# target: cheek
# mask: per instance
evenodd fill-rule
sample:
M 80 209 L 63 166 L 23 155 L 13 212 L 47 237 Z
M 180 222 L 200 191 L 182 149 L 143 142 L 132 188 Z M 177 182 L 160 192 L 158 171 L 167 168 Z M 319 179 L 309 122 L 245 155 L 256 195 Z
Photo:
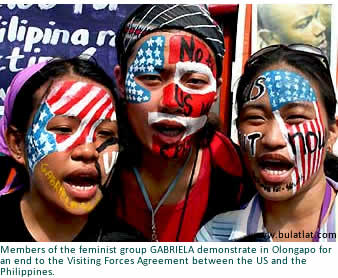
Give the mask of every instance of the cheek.
M 256 156 L 257 145 L 262 137 L 262 133 L 260 132 L 254 132 L 247 134 L 239 132 L 239 140 L 240 146 L 242 150 L 246 155 L 247 153 L 248 158 L 251 158 Z
M 110 172 L 112 170 L 116 163 L 119 154 L 117 145 L 112 145 L 107 147 L 103 150 L 100 153 L 98 162 L 96 163 L 96 167 L 98 171 L 101 175 L 101 182 L 102 186 L 106 182 Z

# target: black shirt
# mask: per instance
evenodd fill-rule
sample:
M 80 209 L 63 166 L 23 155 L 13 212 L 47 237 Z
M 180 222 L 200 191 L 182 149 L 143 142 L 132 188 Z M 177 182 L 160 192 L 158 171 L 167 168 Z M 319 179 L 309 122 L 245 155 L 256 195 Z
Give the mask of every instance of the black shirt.
M 106 201 L 102 200 L 96 208 L 89 215 L 88 221 L 81 231 L 73 240 L 73 242 L 95 242 L 99 241 L 106 242 L 115 241 L 113 242 L 140 241 L 145 241 L 145 238 L 137 230 L 121 220 L 114 218 L 114 210 L 112 207 L 108 206 Z M 19 190 L 7 195 L 0 196 L 0 210 L 2 215 L 1 219 L 0 238 L 0 242 L 35 242 L 35 239 L 31 235 L 26 226 L 23 220 L 20 208 L 20 201 L 25 190 Z

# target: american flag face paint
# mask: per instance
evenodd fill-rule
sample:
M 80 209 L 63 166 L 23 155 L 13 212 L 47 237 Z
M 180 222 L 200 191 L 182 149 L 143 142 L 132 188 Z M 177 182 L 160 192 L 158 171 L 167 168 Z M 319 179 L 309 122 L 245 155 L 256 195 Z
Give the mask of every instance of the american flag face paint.
M 271 70 L 263 73 L 257 80 L 264 80 L 260 84 L 264 86 L 260 89 L 258 88 L 256 95 L 267 92 L 272 112 L 279 126 L 282 135 L 286 143 L 288 151 L 289 157 L 294 163 L 294 167 L 291 175 L 292 181 L 287 186 L 287 190 L 292 191 L 294 194 L 316 173 L 323 162 L 323 155 L 325 143 L 325 126 L 322 119 L 318 100 L 316 94 L 309 81 L 298 73 L 282 70 Z M 287 108 L 292 103 L 300 103 L 309 104 L 313 107 L 314 115 L 311 120 L 305 118 L 301 121 L 295 123 L 289 122 L 283 114 Z M 252 101 L 253 96 L 249 96 L 249 101 Z
M 75 81 L 60 81 L 52 86 L 51 90 L 47 97 L 43 102 L 34 116 L 32 125 L 29 129 L 26 136 L 26 146 L 28 161 L 28 165 L 31 172 L 33 172 L 36 165 L 39 161 L 49 154 L 55 152 L 69 151 L 82 144 L 94 142 L 96 139 L 95 129 L 105 120 L 116 121 L 116 116 L 111 94 L 102 88 L 90 83 Z M 74 117 L 78 119 L 80 123 L 76 131 L 71 134 L 57 134 L 46 129 L 50 120 L 57 116 L 63 116 Z
M 179 34 L 166 32 L 162 35 L 149 35 L 136 51 L 135 57 L 128 69 L 125 85 L 126 91 L 126 99 L 129 104 L 128 110 L 138 110 L 142 115 L 146 113 L 148 126 L 138 133 L 136 125 L 138 125 L 137 121 L 131 120 L 138 136 L 146 145 L 151 139 L 151 148 L 154 153 L 159 154 L 167 158 L 180 158 L 190 149 L 193 135 L 205 125 L 208 112 L 216 97 L 216 65 L 213 53 L 204 42 L 197 37 L 179 30 Z M 138 117 L 135 112 L 128 117 Z M 148 132 L 152 135 L 145 139 Z
M 139 84 L 135 81 L 135 77 L 145 74 L 159 74 L 163 68 L 164 60 L 164 52 L 165 36 L 153 36 L 142 44 L 139 48 L 135 58 L 133 62 L 129 67 L 127 72 L 125 84 L 126 92 L 126 100 L 131 103 L 139 103 L 148 102 L 151 98 L 151 92 Z

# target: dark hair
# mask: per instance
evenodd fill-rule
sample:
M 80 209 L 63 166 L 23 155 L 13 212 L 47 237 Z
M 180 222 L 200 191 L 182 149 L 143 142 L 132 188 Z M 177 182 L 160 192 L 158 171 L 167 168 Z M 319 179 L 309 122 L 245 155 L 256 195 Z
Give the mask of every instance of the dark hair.
M 303 52 L 291 49 L 281 44 L 280 46 L 273 50 L 257 56 L 253 64 L 250 59 L 245 65 L 244 72 L 240 78 L 238 85 L 236 97 L 238 115 L 246 101 L 252 84 L 258 75 L 268 68 L 274 65 L 282 64 L 290 66 L 298 70 L 316 82 L 320 91 L 320 96 L 325 106 L 329 124 L 335 123 L 336 99 L 334 87 L 329 70 L 324 65 L 321 60 L 313 54 Z
M 87 78 L 101 84 L 109 89 L 114 97 L 117 110 L 117 102 L 118 100 L 116 88 L 114 82 L 100 66 L 94 61 L 79 57 L 72 57 L 74 58 L 56 59 L 51 61 L 27 80 L 20 90 L 16 98 L 13 106 L 11 122 L 8 124 L 15 126 L 20 132 L 24 133 L 27 131 L 29 118 L 33 110 L 33 98 L 36 91 L 47 82 L 57 78 L 59 78 L 68 74 L 73 74 Z
M 327 151 L 326 156 L 324 162 L 324 169 L 325 175 L 331 178 L 336 181 L 338 181 L 338 157 L 333 154 L 334 153 L 328 152 Z

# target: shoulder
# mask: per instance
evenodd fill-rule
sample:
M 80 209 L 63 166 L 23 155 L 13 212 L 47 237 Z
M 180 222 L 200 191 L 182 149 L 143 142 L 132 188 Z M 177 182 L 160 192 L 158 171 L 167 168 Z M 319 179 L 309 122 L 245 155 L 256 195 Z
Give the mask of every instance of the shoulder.
M 235 211 L 231 211 L 224 213 L 220 214 L 216 216 L 201 228 L 196 236 L 196 241 L 200 241 L 203 242 L 207 241 L 220 242 L 225 242 L 230 241 L 229 239 L 235 227 L 238 220 L 242 214 L 244 210 L 237 210 Z
M 211 152 L 212 160 L 214 166 L 218 167 L 232 175 L 237 176 L 241 176 L 243 171 L 242 169 L 242 165 L 240 157 L 239 147 L 230 139 L 221 133 L 216 131 L 209 145 L 209 148 Z

